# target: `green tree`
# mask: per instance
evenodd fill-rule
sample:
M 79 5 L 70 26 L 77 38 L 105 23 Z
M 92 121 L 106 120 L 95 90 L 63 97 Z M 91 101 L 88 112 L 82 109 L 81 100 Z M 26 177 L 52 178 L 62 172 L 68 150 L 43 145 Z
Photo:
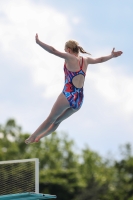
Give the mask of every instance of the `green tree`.
M 115 175 L 114 188 L 111 194 L 112 198 L 112 199 L 119 200 L 133 200 L 133 159 L 131 145 L 129 144 L 124 145 L 126 146 L 122 146 L 121 151 L 121 153 L 123 157 L 120 161 L 115 161 L 114 168 L 115 166 Z
M 97 153 L 92 151 L 87 147 L 84 149 L 83 150 L 81 155 L 82 161 L 79 167 L 80 174 L 82 174 L 82 179 L 84 182 L 84 188 L 81 188 L 81 190 L 79 194 L 77 195 L 76 200 L 81 200 L 79 199 L 85 200 L 89 200 L 87 199 L 94 200 L 98 199 L 107 200 L 108 198 L 108 194 L 110 190 L 111 185 L 113 180 L 114 169 L 111 165 L 109 161 L 104 159 Z
M 60 133 L 55 132 L 41 140 L 39 143 L 28 145 L 24 143 L 25 139 L 31 135 L 27 133 L 23 133 L 21 126 L 17 125 L 16 121 L 13 119 L 9 119 L 4 125 L 0 125 L 0 160 L 8 160 L 33 158 L 37 157 L 40 161 L 40 192 L 47 193 L 56 194 L 59 200 L 65 200 L 69 199 L 74 200 L 113 200 L 133 200 L 133 159 L 131 146 L 128 144 L 121 148 L 122 159 L 114 162 L 110 159 L 104 159 L 97 153 L 90 150 L 87 146 L 78 154 L 73 150 L 75 145 L 73 141 L 69 139 L 68 135 L 64 133 L 58 134 Z M 3 174 L 2 178 L 10 179 L 11 178 L 6 176 L 6 173 L 4 168 L 1 173 Z M 30 173 L 28 168 L 26 173 Z
M 16 124 L 15 120 L 11 119 L 10 119 L 4 124 L 6 125 L 0 125 L 0 132 L 1 136 L 0 141 L 0 150 L 1 148 L 0 155 L 0 160 L 10 160 L 16 158 L 17 160 L 17 154 L 19 150 L 18 146 L 15 142 L 16 138 L 19 137 L 20 131 L 21 131 L 21 127 L 17 125 Z

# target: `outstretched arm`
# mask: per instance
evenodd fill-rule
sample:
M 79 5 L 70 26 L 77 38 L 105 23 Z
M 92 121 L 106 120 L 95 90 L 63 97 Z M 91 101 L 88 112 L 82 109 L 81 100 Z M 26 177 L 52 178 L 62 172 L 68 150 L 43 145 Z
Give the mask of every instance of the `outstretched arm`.
M 69 57 L 68 53 L 66 53 L 60 52 L 53 47 L 44 43 L 39 40 L 38 35 L 39 34 L 36 34 L 35 39 L 37 44 L 39 45 L 45 50 L 50 53 L 62 58 L 67 59 Z
M 120 55 L 124 52 L 120 51 L 116 51 L 118 52 L 113 51 L 116 49 L 114 47 L 110 55 L 97 58 L 93 59 L 94 58 L 87 57 L 87 60 L 88 64 L 93 64 L 105 62 L 115 57 L 121 56 Z

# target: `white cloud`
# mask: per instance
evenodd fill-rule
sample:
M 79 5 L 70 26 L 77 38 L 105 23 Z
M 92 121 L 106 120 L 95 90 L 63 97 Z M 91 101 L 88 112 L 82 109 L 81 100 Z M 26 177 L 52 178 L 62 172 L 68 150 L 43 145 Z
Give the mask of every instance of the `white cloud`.
M 73 23 L 77 25 L 78 24 L 82 21 L 81 20 L 79 17 L 73 17 L 72 20 Z
M 104 64 L 104 66 L 99 66 L 93 70 L 90 66 L 89 76 L 90 82 L 93 88 L 93 85 L 98 92 L 103 98 L 105 100 L 110 104 L 118 105 L 117 106 L 117 108 L 125 114 L 129 115 L 133 115 L 133 103 L 132 105 L 133 99 L 133 89 L 132 91 L 133 85 L 133 77 L 126 74 L 123 73 L 125 72 L 122 72 L 120 67 L 113 68 L 108 65 L 109 64 Z
M 35 35 L 37 31 L 41 40 L 49 44 L 62 51 L 64 51 L 64 45 L 69 36 L 70 28 L 68 24 L 67 19 L 65 15 L 58 12 L 54 9 L 50 7 L 34 4 L 30 1 L 26 0 L 21 1 L 13 0 L 11 1 L 7 0 L 0 4 L 2 13 L 5 20 L 0 22 L 1 29 L 0 36 L 3 39 L 0 41 L 0 45 L 4 54 L 9 54 L 13 60 L 23 63 L 23 68 L 28 66 L 35 85 L 46 87 L 46 91 L 42 95 L 46 97 L 52 97 L 56 95 L 63 87 L 62 83 L 63 79 L 62 74 L 63 76 L 63 60 L 55 57 L 49 54 L 39 47 L 35 42 Z

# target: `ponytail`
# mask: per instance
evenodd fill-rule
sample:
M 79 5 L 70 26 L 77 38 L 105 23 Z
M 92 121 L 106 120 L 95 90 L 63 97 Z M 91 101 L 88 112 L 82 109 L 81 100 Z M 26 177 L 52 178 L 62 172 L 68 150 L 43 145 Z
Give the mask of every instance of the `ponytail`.
M 86 54 L 91 55 L 91 54 L 85 51 L 82 47 L 78 45 L 79 50 L 81 53 L 85 53 Z
M 69 48 L 75 53 L 80 53 L 78 52 L 89 54 L 87 55 L 91 55 L 91 54 L 87 52 L 81 47 L 77 41 L 73 40 L 70 40 L 65 43 L 65 47 Z

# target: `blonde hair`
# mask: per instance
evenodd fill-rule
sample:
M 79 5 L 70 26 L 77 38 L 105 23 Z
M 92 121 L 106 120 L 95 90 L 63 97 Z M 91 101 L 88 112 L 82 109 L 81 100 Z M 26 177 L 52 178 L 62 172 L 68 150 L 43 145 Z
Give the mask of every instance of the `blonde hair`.
M 87 52 L 81 47 L 77 41 L 73 40 L 70 40 L 66 42 L 65 45 L 66 48 L 70 48 L 74 53 L 80 53 L 78 52 L 85 53 L 91 55 L 91 54 Z

